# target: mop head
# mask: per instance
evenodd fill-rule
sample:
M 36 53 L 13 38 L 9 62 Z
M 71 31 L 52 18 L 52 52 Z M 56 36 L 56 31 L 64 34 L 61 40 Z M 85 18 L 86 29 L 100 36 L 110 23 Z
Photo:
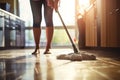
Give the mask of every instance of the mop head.
M 74 53 L 66 54 L 62 54 L 57 56 L 57 59 L 66 60 L 76 61 L 89 60 L 96 60 L 96 56 L 95 55 L 91 55 L 87 53 L 83 52 L 83 53 L 78 52 L 80 53 Z

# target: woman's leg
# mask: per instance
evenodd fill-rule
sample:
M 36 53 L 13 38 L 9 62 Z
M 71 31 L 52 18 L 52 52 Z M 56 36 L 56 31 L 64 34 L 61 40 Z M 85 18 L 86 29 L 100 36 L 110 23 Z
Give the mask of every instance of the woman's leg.
M 31 54 L 35 54 L 40 53 L 39 48 L 40 39 L 41 33 L 41 28 L 40 27 L 42 16 L 41 12 L 42 4 L 41 0 L 39 1 L 34 1 L 30 0 L 31 6 L 33 17 L 33 32 L 35 44 L 35 49 L 33 53 Z
M 33 28 L 33 32 L 35 44 L 35 49 L 33 53 L 31 54 L 35 54 L 40 53 L 39 48 L 40 38 L 41 32 L 41 28 Z
M 47 27 L 46 30 L 46 37 L 47 41 L 46 48 L 45 52 L 49 51 L 49 50 L 51 47 L 51 43 L 52 41 L 54 28 L 52 27 Z
M 47 39 L 46 50 L 45 50 L 45 54 L 48 54 L 49 53 L 49 49 L 51 48 L 52 37 L 53 38 L 53 32 L 54 32 L 54 28 L 53 28 L 53 9 L 51 7 L 47 6 L 47 3 L 46 2 L 44 3 L 44 17 L 45 17 L 45 22 L 46 22 L 46 39 Z M 46 0 L 45 0 L 46 1 Z

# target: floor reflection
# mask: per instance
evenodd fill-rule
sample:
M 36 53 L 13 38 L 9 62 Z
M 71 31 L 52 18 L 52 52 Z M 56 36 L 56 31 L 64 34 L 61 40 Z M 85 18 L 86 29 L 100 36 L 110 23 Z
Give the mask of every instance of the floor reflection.
M 52 62 L 49 56 L 50 55 L 46 56 L 47 66 L 47 80 L 54 80 L 54 72 Z
M 38 56 L 37 55 L 36 60 L 34 70 L 34 80 L 42 80 L 41 76 L 41 72 L 40 61 L 40 57 Z
M 49 55 L 45 55 L 44 58 L 43 57 L 43 55 L 41 60 L 41 58 L 40 56 L 36 56 L 36 60 L 34 70 L 34 80 L 54 80 L 54 73 L 51 60 Z M 42 59 L 44 59 L 43 61 Z M 44 63 L 43 64 L 43 62 L 44 62 Z
M 16 79 L 25 72 L 26 67 L 26 63 L 20 62 L 21 61 L 20 57 L 19 59 L 13 58 L 15 59 L 4 59 L 0 60 L 0 80 L 15 80 Z M 25 60 L 25 59 L 24 58 L 24 60 Z

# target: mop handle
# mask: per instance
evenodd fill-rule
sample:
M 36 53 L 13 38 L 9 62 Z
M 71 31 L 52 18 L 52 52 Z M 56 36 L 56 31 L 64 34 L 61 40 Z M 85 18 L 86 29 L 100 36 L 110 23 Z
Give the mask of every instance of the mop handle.
M 64 22 L 58 10 L 55 12 L 57 12 L 61 21 L 66 32 L 70 40 L 70 42 L 71 42 L 75 53 L 78 53 L 78 51 L 75 45 L 72 40 L 71 36 L 70 35 Z

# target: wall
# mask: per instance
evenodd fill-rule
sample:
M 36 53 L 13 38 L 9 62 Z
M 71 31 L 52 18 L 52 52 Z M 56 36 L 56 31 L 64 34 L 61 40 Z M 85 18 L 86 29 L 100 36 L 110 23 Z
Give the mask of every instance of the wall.
M 85 31 L 86 36 L 85 34 L 86 42 L 85 40 L 86 44 L 84 44 L 88 47 L 97 47 L 97 24 L 96 11 L 96 1 L 94 0 L 94 3 L 93 1 L 93 0 L 92 0 L 91 5 L 91 6 L 88 10 L 85 15 L 85 19 L 84 17 L 86 26 Z
M 101 47 L 120 47 L 119 34 L 118 36 L 119 32 L 119 29 L 120 31 L 119 26 L 120 23 L 118 23 L 116 22 L 120 20 L 120 17 L 119 19 L 117 18 L 118 16 L 116 12 L 117 7 L 116 3 L 117 5 L 117 0 L 109 0 L 109 2 L 105 0 L 102 0 L 102 4 L 100 5 L 102 5 L 101 12 L 102 16 L 101 23 Z
M 85 30 L 86 34 L 85 38 L 86 36 L 85 46 L 88 47 L 113 47 L 117 48 L 115 47 L 120 47 L 120 35 L 119 37 L 120 31 L 120 5 L 119 7 L 120 1 L 118 0 L 109 0 L 109 2 L 106 0 L 91 0 L 91 5 L 92 5 L 86 13 L 85 16 L 85 20 L 86 28 Z

